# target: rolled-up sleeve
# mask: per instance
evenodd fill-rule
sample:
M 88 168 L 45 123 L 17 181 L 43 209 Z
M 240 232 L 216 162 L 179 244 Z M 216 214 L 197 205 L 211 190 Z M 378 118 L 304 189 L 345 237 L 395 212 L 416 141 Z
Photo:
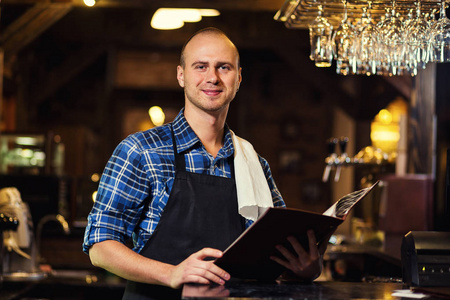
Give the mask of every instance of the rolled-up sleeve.
M 91 211 L 88 217 L 88 224 L 85 231 L 83 246 L 83 251 L 87 253 L 92 245 L 99 242 L 107 240 L 115 240 L 123 243 L 132 236 L 133 232 L 141 217 L 144 204 L 150 192 L 150 186 L 145 168 L 145 164 L 137 144 L 129 138 L 123 141 L 118 145 L 106 166 L 99 184 L 97 195 Z
M 269 165 L 267 161 L 263 157 L 259 156 L 259 159 L 264 172 L 266 178 L 270 189 L 271 191 L 274 207 L 284 207 L 286 206 L 281 194 L 277 187 L 273 178 L 271 170 Z

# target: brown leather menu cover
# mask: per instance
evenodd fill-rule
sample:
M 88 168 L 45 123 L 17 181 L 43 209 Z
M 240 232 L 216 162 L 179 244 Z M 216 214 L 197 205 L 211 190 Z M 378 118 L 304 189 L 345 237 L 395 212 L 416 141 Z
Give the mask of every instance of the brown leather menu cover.
M 336 207 L 345 207 L 345 216 L 337 217 L 296 209 L 282 208 L 270 208 L 252 225 L 237 238 L 224 252 L 223 256 L 215 260 L 215 264 L 227 271 L 233 278 L 251 279 L 255 279 L 267 281 L 272 281 L 279 277 L 285 268 L 269 258 L 273 255 L 279 255 L 275 247 L 279 244 L 283 245 L 288 248 L 292 248 L 286 238 L 290 236 L 295 236 L 307 251 L 308 245 L 307 231 L 310 229 L 314 230 L 316 237 L 318 243 L 325 242 L 324 238 L 333 233 L 338 226 L 345 220 L 345 217 L 353 206 L 368 194 L 378 182 L 370 187 L 350 194 L 345 196 L 336 202 L 331 208 Z
M 223 256 L 215 261 L 215 264 L 230 273 L 232 277 L 248 279 L 270 280 L 274 280 L 283 272 L 284 267 L 271 260 L 269 256 L 278 255 L 275 245 L 281 244 L 289 248 L 287 241 L 287 236 L 295 236 L 306 249 L 309 242 L 306 235 L 307 230 L 313 229 L 319 242 L 327 235 L 334 231 L 338 225 L 342 223 L 343 219 L 331 217 L 319 214 L 294 209 L 280 208 L 270 208 L 229 247 L 225 251 Z

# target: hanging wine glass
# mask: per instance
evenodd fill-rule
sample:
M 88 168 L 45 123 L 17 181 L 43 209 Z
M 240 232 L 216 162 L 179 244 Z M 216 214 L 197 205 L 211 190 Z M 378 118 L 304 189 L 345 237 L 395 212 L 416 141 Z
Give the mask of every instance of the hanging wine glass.
M 426 14 L 425 17 L 425 18 L 428 23 L 429 28 L 430 26 L 430 31 L 434 26 L 434 24 L 438 21 L 435 18 L 435 17 L 437 10 L 438 9 L 432 9 L 432 11 Z
M 405 60 L 406 69 L 408 72 L 413 68 L 412 63 L 413 60 L 411 56 L 412 56 L 410 49 L 411 48 L 408 42 L 407 41 L 408 35 L 413 28 L 412 26 L 415 20 L 414 14 L 414 10 L 413 9 L 409 9 L 406 18 L 404 18 L 402 22 L 404 30 L 403 35 L 403 39 L 405 42 L 404 46 L 405 56 L 404 60 Z
M 379 50 L 378 41 L 378 32 L 372 20 L 370 11 L 371 9 L 371 0 L 368 3 L 368 8 L 363 7 L 363 13 L 361 21 L 362 26 L 358 34 L 356 48 L 356 54 L 357 58 L 356 67 L 357 67 L 356 74 L 360 74 L 371 75 L 376 74 L 376 67 L 378 63 L 378 55 Z
M 450 19 L 447 18 L 445 10 L 445 0 L 441 0 L 440 15 L 439 20 L 433 25 L 431 33 L 432 33 L 432 37 L 431 41 L 432 45 L 432 54 L 431 56 L 434 62 L 450 62 Z
M 389 70 L 391 75 L 401 75 L 406 68 L 405 63 L 405 51 L 403 35 L 404 30 L 401 21 L 396 12 L 396 1 L 392 0 L 392 6 L 391 17 L 384 36 L 384 45 L 386 46 Z
M 403 28 L 405 29 L 406 35 L 407 33 L 407 32 L 411 27 L 415 20 L 414 15 L 414 9 L 409 9 L 408 12 L 407 16 L 405 20 L 403 20 Z M 417 8 L 416 11 L 417 13 Z M 417 6 L 417 3 L 416 4 Z
M 353 45 L 355 37 L 355 30 L 353 26 L 349 21 L 347 15 L 347 1 L 343 0 L 344 11 L 342 20 L 340 25 L 334 33 L 332 39 L 333 51 L 333 55 L 336 61 L 336 73 L 342 75 L 346 75 L 350 74 L 351 69 L 351 65 L 350 61 L 354 55 L 353 51 L 354 49 Z
M 322 4 L 318 6 L 319 10 L 318 15 L 309 25 L 310 45 L 311 46 L 310 53 L 310 59 L 315 61 L 315 65 L 318 67 L 327 67 L 331 66 L 332 58 L 333 58 L 332 53 L 331 37 L 333 28 L 326 18 L 322 16 L 323 12 Z
M 416 17 L 409 25 L 405 30 L 407 34 L 405 40 L 407 45 L 406 52 L 407 62 L 409 69 L 411 75 L 417 75 L 418 69 L 424 69 L 428 63 L 429 35 L 429 27 L 428 23 L 421 15 L 421 4 L 420 0 L 416 1 Z
M 379 62 L 377 66 L 377 75 L 385 75 L 385 76 L 389 75 L 389 68 L 388 64 L 389 60 L 387 48 L 386 44 L 384 42 L 384 38 L 387 33 L 391 19 L 391 10 L 388 6 L 385 9 L 385 15 L 381 19 L 376 25 L 378 33 L 378 39 L 379 43 L 378 50 L 378 60 Z
M 427 21 L 429 29 L 427 34 L 430 38 L 430 39 L 428 43 L 428 62 L 435 62 L 434 51 L 434 44 L 432 40 L 433 38 L 433 30 L 437 21 L 435 17 L 437 10 L 438 9 L 433 9 L 432 11 L 426 14 L 425 15 L 425 20 Z

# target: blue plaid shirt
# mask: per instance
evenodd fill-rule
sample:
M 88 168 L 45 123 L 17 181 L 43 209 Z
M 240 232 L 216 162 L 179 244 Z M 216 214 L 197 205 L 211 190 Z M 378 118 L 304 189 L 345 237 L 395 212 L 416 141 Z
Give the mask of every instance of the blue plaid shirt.
M 106 240 L 115 240 L 123 243 L 132 237 L 135 252 L 140 252 L 154 231 L 161 217 L 173 185 L 175 173 L 173 146 L 170 125 L 166 124 L 146 131 L 136 133 L 129 136 L 118 145 L 107 164 L 100 181 L 97 196 L 91 212 L 88 217 L 88 224 L 86 228 L 83 246 L 83 251 L 88 253 L 89 247 L 96 243 Z M 172 123 L 178 152 L 185 151 L 186 170 L 190 172 L 226 177 L 231 178 L 230 168 L 227 158 L 234 154 L 234 150 L 230 130 L 226 128 L 223 146 L 215 158 L 208 153 L 184 117 L 182 110 Z M 273 180 L 269 165 L 265 159 L 259 157 L 273 197 L 274 207 L 286 206 Z M 251 226 L 252 220 L 246 220 L 246 227 Z

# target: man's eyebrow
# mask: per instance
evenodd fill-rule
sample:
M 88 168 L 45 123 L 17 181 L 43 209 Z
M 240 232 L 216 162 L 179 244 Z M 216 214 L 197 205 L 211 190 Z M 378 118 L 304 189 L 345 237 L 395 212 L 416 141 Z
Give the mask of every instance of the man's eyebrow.
M 190 65 L 193 66 L 199 64 L 208 64 L 208 62 L 204 61 L 195 61 Z
M 218 66 L 229 65 L 233 67 L 236 65 L 231 62 L 227 61 L 219 61 L 215 63 L 215 66 Z M 191 66 L 200 65 L 198 64 L 204 65 L 208 65 L 209 63 L 208 61 L 204 61 L 198 60 L 200 61 L 194 61 L 191 65 Z
M 225 61 L 222 62 L 220 61 L 216 63 L 218 64 L 216 65 L 225 65 L 225 64 L 233 66 L 235 65 L 231 62 Z

